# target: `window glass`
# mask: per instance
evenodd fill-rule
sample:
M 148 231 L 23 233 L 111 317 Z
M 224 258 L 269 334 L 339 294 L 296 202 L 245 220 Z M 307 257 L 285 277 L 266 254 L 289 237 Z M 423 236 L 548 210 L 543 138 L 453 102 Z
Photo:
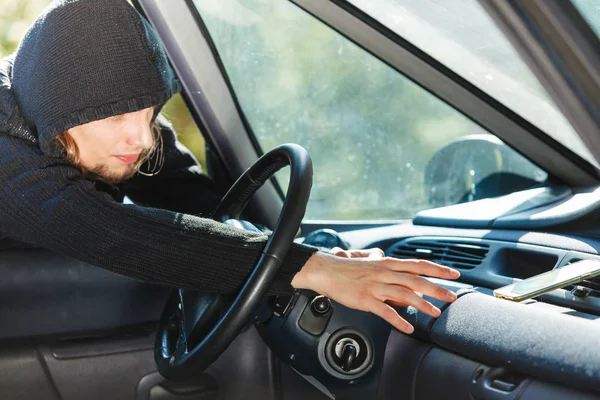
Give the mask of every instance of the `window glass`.
M 600 2 L 597 0 L 571 0 L 576 7 L 597 35 L 600 36 Z
M 439 61 L 523 117 L 594 165 L 598 166 L 597 162 L 537 79 L 480 4 L 475 0 L 348 0 L 387 27 Z M 598 0 L 583 0 L 587 7 L 596 9 L 596 19 Z
M 285 142 L 295 142 L 305 147 L 312 156 L 314 167 L 314 184 L 306 215 L 306 219 L 395 219 L 410 218 L 423 209 L 496 195 L 531 186 L 546 179 L 546 174 L 460 113 L 379 60 L 289 2 L 276 0 L 250 0 L 242 2 L 215 2 L 211 0 L 195 0 L 195 4 L 215 43 L 244 113 L 264 151 Z M 286 188 L 285 176 L 278 176 L 282 187 Z

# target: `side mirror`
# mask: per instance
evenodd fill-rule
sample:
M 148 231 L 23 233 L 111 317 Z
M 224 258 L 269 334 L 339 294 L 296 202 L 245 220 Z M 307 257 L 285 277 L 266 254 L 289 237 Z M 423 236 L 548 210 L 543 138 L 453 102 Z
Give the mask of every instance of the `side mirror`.
M 470 135 L 453 141 L 435 153 L 426 166 L 424 174 L 424 186 L 429 204 L 433 207 L 440 207 L 508 194 L 534 186 L 544 179 L 546 173 L 529 161 L 493 135 Z

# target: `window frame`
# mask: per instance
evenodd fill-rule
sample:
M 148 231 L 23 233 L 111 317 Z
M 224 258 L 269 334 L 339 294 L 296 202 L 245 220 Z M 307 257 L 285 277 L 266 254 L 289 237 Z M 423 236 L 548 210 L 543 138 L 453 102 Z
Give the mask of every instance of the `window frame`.
M 391 33 L 385 35 L 339 6 L 340 1 L 324 2 L 317 0 L 291 0 L 299 7 L 363 49 L 477 123 L 516 149 L 546 149 L 536 153 L 544 155 L 534 159 L 525 151 L 520 151 L 547 172 L 551 182 L 567 182 L 574 186 L 589 186 L 600 182 L 597 171 L 588 169 L 589 165 L 574 154 L 574 160 L 563 154 L 567 151 L 558 143 L 548 143 L 540 138 L 549 139 L 542 133 L 538 136 L 530 134 L 525 121 L 509 113 L 491 99 L 486 99 L 485 93 L 478 93 L 438 63 Z M 226 166 L 233 177 L 237 176 L 263 153 L 242 111 L 216 48 L 192 0 L 173 0 L 168 8 L 159 0 L 134 0 L 142 12 L 147 15 L 159 33 L 178 76 L 182 79 L 191 111 L 202 123 L 207 140 L 213 143 L 219 158 L 233 164 Z M 279 209 L 282 203 L 283 193 L 277 182 L 270 182 L 251 204 L 257 205 L 258 221 L 268 226 L 272 225 L 276 220 L 275 210 Z M 219 96 L 201 91 L 203 86 L 196 66 L 184 52 L 195 52 L 200 44 L 212 79 L 216 79 L 223 90 Z M 245 142 L 240 146 L 249 152 L 242 158 L 232 142 L 237 140 Z M 369 225 L 369 221 L 341 221 L 344 226 Z M 524 133 L 528 139 L 517 145 L 506 139 L 517 137 Z M 184 7 L 187 11 L 186 21 L 193 19 L 195 26 L 186 26 L 177 17 L 186 13 Z M 385 225 L 406 220 L 388 221 L 370 222 L 374 225 Z M 226 132 L 233 119 L 236 132 Z M 227 107 L 225 115 L 216 106 Z M 449 98 L 448 93 L 453 91 L 457 99 Z M 242 133 L 245 138 L 231 138 Z M 373 51 L 368 50 L 369 44 L 374 44 Z M 168 16 L 167 8 L 172 10 Z M 181 40 L 184 30 L 186 36 Z
M 573 3 L 569 0 L 538 0 L 503 2 L 480 0 L 482 5 L 495 21 L 534 73 L 585 144 L 596 158 L 600 160 L 600 51 L 600 39 Z

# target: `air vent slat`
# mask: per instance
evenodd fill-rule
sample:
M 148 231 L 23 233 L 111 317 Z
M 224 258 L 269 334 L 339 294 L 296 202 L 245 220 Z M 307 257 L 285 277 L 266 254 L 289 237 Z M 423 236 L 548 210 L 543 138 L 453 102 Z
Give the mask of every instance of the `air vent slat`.
M 583 287 L 589 289 L 589 291 L 585 292 L 585 297 L 593 297 L 600 298 L 600 277 L 596 277 L 589 280 L 585 280 L 574 285 L 568 286 L 563 289 L 570 291 L 577 287 Z M 565 266 L 569 265 L 582 260 L 578 258 L 574 258 L 564 265 Z
M 484 257 L 487 253 L 488 249 L 472 249 L 456 248 L 452 246 L 450 246 L 448 251 L 456 252 L 462 254 L 466 254 L 478 257 Z
M 434 254 L 416 253 L 413 251 L 399 250 L 397 250 L 392 252 L 393 257 L 404 258 L 414 258 L 418 257 L 419 258 L 430 257 L 434 256 L 432 255 Z
M 600 276 L 598 277 L 596 277 L 589 280 L 589 281 L 600 285 Z
M 445 266 L 454 267 L 452 268 L 470 269 L 474 268 L 475 267 L 471 264 L 457 263 L 452 263 L 448 265 Z
M 585 280 L 581 282 L 576 285 L 583 286 L 584 286 L 596 291 L 600 291 L 600 282 L 591 281 L 587 280 Z
M 475 262 L 480 263 L 482 259 L 478 258 L 466 257 L 445 255 L 440 258 L 450 261 L 464 262 L 468 263 L 471 262 Z
M 445 253 L 451 256 L 455 256 L 468 258 L 476 260 L 480 260 L 480 259 L 484 258 L 485 254 L 481 255 L 475 255 L 467 253 L 449 250 Z
M 454 242 L 455 241 L 437 241 L 416 240 L 407 242 L 400 242 L 388 250 L 388 254 L 397 258 L 420 259 L 430 260 L 445 265 L 452 267 L 466 269 L 471 269 L 482 263 L 489 250 L 489 246 L 482 244 Z

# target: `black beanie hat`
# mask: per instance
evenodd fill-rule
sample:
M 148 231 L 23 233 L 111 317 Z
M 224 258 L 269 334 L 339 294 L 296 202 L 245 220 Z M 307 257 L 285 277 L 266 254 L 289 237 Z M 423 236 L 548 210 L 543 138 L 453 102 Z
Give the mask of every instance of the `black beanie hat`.
M 58 157 L 62 150 L 55 144 L 55 137 L 70 128 L 93 121 L 154 106 L 161 106 L 172 96 L 179 91 L 179 86 L 157 35 L 147 21 L 125 0 L 54 0 L 44 11 L 25 35 L 16 52 L 11 78 L 13 91 L 26 121 L 37 132 L 40 148 L 47 154 Z

